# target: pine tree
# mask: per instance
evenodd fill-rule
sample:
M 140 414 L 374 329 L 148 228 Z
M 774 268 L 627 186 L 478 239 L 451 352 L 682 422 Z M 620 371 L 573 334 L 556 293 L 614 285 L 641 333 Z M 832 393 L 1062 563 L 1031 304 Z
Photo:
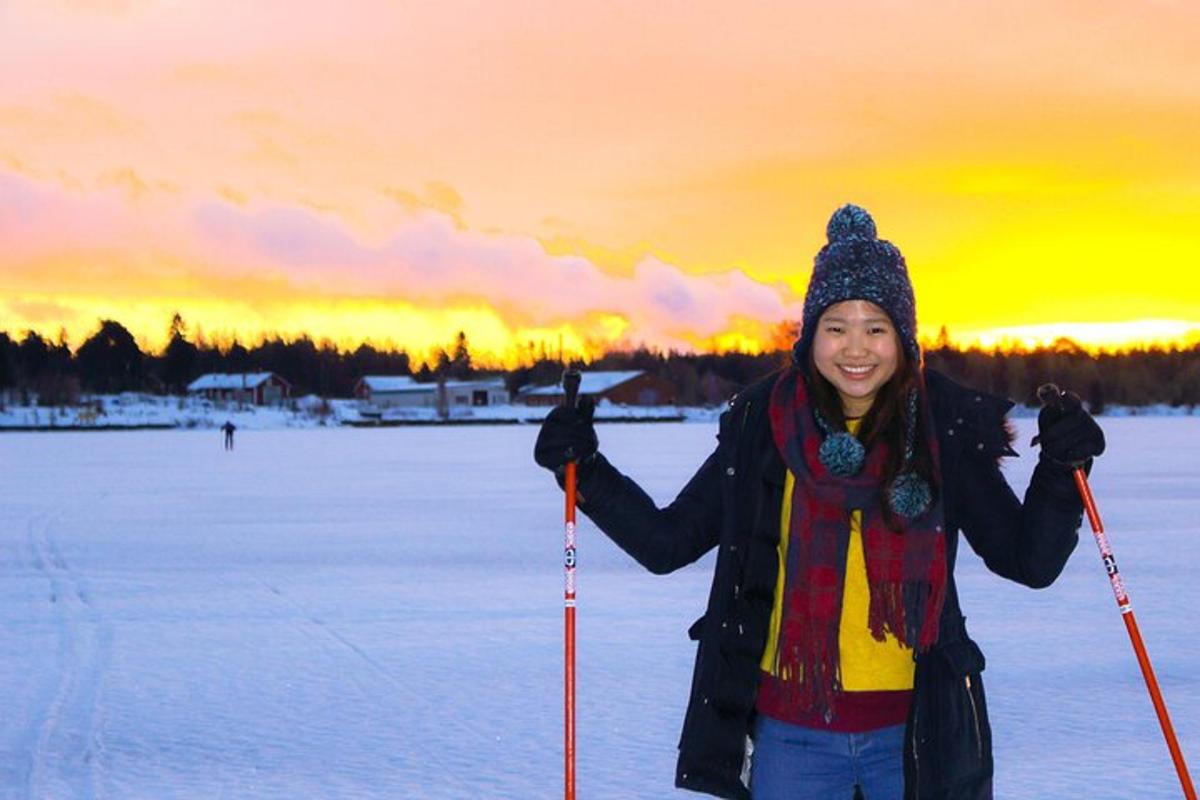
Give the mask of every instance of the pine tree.
M 199 351 L 197 347 L 187 340 L 185 324 L 180 314 L 176 312 L 172 319 L 169 331 L 169 341 L 163 353 L 162 376 L 169 392 L 182 393 L 185 388 L 196 376 Z
M 448 367 L 449 376 L 458 380 L 465 380 L 471 377 L 474 371 L 466 335 L 464 331 L 459 331 Z

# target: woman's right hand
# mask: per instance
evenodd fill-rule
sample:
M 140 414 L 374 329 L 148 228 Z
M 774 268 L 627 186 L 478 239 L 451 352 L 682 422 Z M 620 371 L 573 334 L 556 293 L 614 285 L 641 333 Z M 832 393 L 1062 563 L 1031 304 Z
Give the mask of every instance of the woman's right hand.
M 576 407 L 557 406 L 549 412 L 543 422 L 534 447 L 534 459 L 537 464 L 556 473 L 560 473 L 568 462 L 573 461 L 582 466 L 588 465 L 593 459 L 598 449 L 598 440 L 593 423 L 595 405 L 589 396 L 580 399 Z

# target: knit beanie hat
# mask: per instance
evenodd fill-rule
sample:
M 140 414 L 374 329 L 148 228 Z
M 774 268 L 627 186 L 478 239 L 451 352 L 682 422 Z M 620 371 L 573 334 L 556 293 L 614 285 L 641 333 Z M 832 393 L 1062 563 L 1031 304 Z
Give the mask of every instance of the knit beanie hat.
M 921 354 L 916 337 L 916 321 L 914 293 L 903 256 L 895 244 L 878 238 L 874 221 L 866 209 L 847 203 L 833 213 L 827 226 L 827 243 L 817 254 L 804 302 L 801 334 L 793 349 L 793 363 L 805 372 L 819 318 L 830 305 L 849 300 L 866 300 L 882 308 L 892 321 L 907 358 L 914 363 L 920 364 Z M 929 508 L 932 497 L 928 484 L 911 470 L 914 455 L 918 401 L 916 392 L 912 391 L 906 399 L 906 442 L 903 468 L 887 491 L 889 505 L 901 517 L 914 518 Z M 824 438 L 819 451 L 819 459 L 834 475 L 847 476 L 858 474 L 865 460 L 865 450 L 857 439 L 845 431 L 833 431 L 831 425 L 814 409 L 817 424 Z
M 867 300 L 884 309 L 894 324 L 907 357 L 914 362 L 920 362 L 920 351 L 916 336 L 916 319 L 914 293 L 903 256 L 898 248 L 890 242 L 877 237 L 875 222 L 866 210 L 853 204 L 847 204 L 836 210 L 827 224 L 827 243 L 816 256 L 803 308 L 801 337 L 794 349 L 797 363 L 803 363 L 812 342 L 820 316 L 830 305 L 849 300 Z

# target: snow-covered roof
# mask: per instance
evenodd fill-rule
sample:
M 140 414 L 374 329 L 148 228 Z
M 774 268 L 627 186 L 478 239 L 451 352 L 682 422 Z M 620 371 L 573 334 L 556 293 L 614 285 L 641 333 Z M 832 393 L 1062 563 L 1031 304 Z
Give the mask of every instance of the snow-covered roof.
M 503 378 L 496 378 L 492 379 L 469 380 L 453 381 L 446 381 L 447 388 L 477 388 L 481 389 L 488 388 L 504 388 L 504 382 Z
M 407 389 L 412 389 L 416 384 L 413 378 L 407 375 L 368 375 L 361 378 L 361 382 L 372 392 L 392 392 Z
M 201 376 L 188 385 L 188 391 L 253 389 L 270 380 L 274 374 L 269 372 L 256 373 L 234 374 L 212 373 Z
M 641 369 L 631 371 L 608 371 L 582 372 L 579 394 L 596 395 L 609 390 L 643 374 Z M 563 388 L 560 383 L 554 385 L 522 388 L 521 394 L 525 396 L 554 396 L 563 394 Z
M 364 376 L 362 380 L 373 393 L 387 393 L 404 394 L 427 393 L 437 392 L 437 382 L 423 383 L 418 383 L 409 376 Z M 502 378 L 475 380 L 460 380 L 446 381 L 445 386 L 449 389 L 504 389 L 504 382 Z

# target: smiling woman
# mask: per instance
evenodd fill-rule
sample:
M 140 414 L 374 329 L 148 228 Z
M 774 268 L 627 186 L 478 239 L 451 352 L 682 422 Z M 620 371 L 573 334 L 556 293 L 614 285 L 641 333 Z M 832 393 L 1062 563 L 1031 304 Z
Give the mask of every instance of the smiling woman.
M 624 550 L 655 574 L 670 572 L 718 549 L 708 609 L 688 632 L 700 645 L 679 750 L 676 785 L 734 800 L 829 800 L 861 793 L 872 800 L 924 797 L 991 798 L 992 790 L 991 734 L 982 683 L 983 655 L 968 634 L 953 576 L 960 529 L 993 573 L 1031 587 L 1045 587 L 1057 579 L 1076 543 L 1082 508 L 1070 470 L 1104 451 L 1104 435 L 1077 400 L 1039 418 L 1042 455 L 1022 504 L 1000 471 L 999 458 L 1012 453 L 1003 419 L 1012 402 L 969 389 L 924 366 L 916 335 L 915 299 L 904 258 L 896 246 L 878 238 L 872 217 L 855 205 L 834 213 L 812 273 L 791 366 L 738 393 L 721 420 L 718 445 L 670 506 L 663 510 L 600 453 L 589 410 L 560 406 L 547 415 L 535 447 L 535 461 L 555 471 L 577 458 L 579 508 Z

